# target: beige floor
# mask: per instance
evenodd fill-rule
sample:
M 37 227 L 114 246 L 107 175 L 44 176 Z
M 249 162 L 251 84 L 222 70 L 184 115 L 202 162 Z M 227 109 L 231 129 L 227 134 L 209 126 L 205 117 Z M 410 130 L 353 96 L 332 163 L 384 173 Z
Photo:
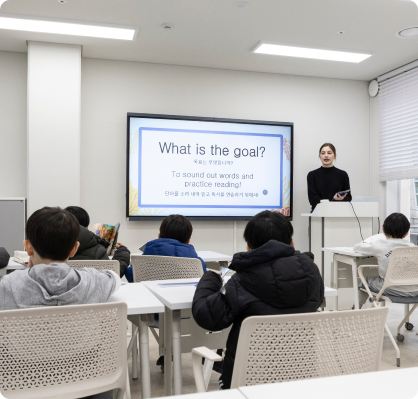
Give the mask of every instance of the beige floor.
M 418 332 L 418 310 L 412 316 L 410 321 L 417 326 L 411 331 L 407 331 L 403 327 L 402 332 L 405 337 L 404 343 L 399 343 L 399 347 L 401 352 L 401 367 L 418 367 L 418 337 L 415 332 Z M 153 336 L 150 334 L 151 384 L 152 398 L 164 396 L 164 376 L 161 371 L 159 366 L 155 365 L 158 355 L 158 346 Z M 183 393 L 192 393 L 196 392 L 192 369 L 191 354 L 182 354 Z M 396 369 L 396 364 L 395 353 L 392 345 L 389 339 L 385 334 L 381 364 L 380 365 L 380 370 Z M 390 309 L 388 319 L 388 325 L 394 336 L 396 335 L 396 327 L 403 318 L 403 305 L 388 304 Z M 141 398 L 141 392 L 140 379 L 136 380 L 130 379 L 131 383 L 131 387 L 132 399 L 137 399 Z M 219 377 L 218 373 L 212 372 L 209 390 L 219 390 L 217 381 Z M 129 361 L 129 369 L 131 372 L 131 358 Z

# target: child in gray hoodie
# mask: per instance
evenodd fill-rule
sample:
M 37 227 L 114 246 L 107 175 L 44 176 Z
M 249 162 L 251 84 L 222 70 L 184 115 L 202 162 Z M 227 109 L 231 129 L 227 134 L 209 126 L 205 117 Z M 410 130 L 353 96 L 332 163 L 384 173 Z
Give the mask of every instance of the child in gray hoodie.
M 70 212 L 57 208 L 46 207 L 35 212 L 28 220 L 26 226 L 26 234 L 27 240 L 23 242 L 30 259 L 27 270 L 16 271 L 0 279 L 0 310 L 7 310 L 37 307 L 85 304 L 106 302 L 110 295 L 120 287 L 120 277 L 112 271 L 98 271 L 94 269 L 87 269 L 77 270 L 67 266 L 66 261 L 75 254 L 79 246 L 77 238 L 81 229 L 77 220 Z M 103 393 L 84 399 L 110 399 L 109 393 Z
M 85 304 L 106 302 L 112 293 L 119 289 L 121 282 L 119 276 L 112 271 L 98 271 L 94 269 L 87 269 L 77 270 L 67 266 L 66 261 L 76 253 L 79 245 L 77 239 L 80 229 L 77 219 L 70 212 L 57 208 L 46 207 L 33 213 L 26 225 L 26 239 L 23 244 L 30 258 L 28 269 L 13 272 L 5 276 L 0 282 L 0 310 L 7 310 L 37 307 Z
M 383 286 L 389 263 L 390 256 L 394 248 L 415 246 L 414 244 L 404 238 L 408 235 L 410 227 L 410 223 L 406 217 L 400 213 L 393 213 L 384 220 L 382 228 L 384 234 L 375 235 L 354 246 L 353 250 L 365 255 L 376 256 L 379 267 L 378 269 L 379 275 L 374 277 L 366 277 L 366 280 L 371 290 L 375 292 L 379 292 Z M 410 285 L 408 286 L 394 286 L 386 288 L 384 294 L 405 297 L 411 297 L 418 296 L 418 286 Z M 360 309 L 368 298 L 368 294 L 359 290 L 359 299 Z M 363 288 L 362 283 L 359 288 Z

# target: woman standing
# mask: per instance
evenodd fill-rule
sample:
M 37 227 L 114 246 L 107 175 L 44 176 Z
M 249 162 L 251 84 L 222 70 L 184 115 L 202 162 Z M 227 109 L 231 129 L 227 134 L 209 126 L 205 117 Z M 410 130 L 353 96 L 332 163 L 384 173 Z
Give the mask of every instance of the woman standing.
M 308 197 L 313 211 L 318 203 L 323 199 L 334 201 L 351 201 L 352 197 L 350 192 L 340 195 L 339 192 L 343 191 L 350 190 L 350 186 L 348 174 L 344 171 L 333 166 L 333 163 L 336 158 L 336 151 L 335 146 L 329 143 L 325 143 L 320 148 L 319 153 L 319 157 L 322 163 L 321 167 L 308 173 L 307 179 L 308 187 Z

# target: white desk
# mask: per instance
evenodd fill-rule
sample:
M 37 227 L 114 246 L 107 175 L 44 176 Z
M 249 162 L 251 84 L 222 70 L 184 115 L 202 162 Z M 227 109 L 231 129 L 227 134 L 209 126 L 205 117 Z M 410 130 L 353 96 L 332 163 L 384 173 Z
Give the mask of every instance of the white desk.
M 239 391 L 244 395 L 246 399 L 274 399 L 278 398 L 289 399 L 305 399 L 308 397 L 326 399 L 352 399 L 357 397 L 387 399 L 401 398 L 404 399 L 412 399 L 417 395 L 418 389 L 418 384 L 417 380 L 418 372 L 418 368 L 407 368 L 403 369 L 331 377 L 287 382 L 244 387 L 240 387 Z
M 211 251 L 198 251 L 197 253 L 200 258 L 204 260 L 207 265 L 207 267 L 213 269 L 217 270 L 221 270 L 224 267 L 228 267 L 228 262 L 231 262 L 233 257 L 229 255 L 226 255 L 218 253 Z
M 373 235 L 373 218 L 379 217 L 379 203 L 377 202 L 369 202 L 367 198 L 363 198 L 360 202 L 353 199 L 352 203 L 340 201 L 336 201 L 324 202 L 317 205 L 312 213 L 308 214 L 302 214 L 302 216 L 309 217 L 309 251 L 313 253 L 315 258 L 315 263 L 319 266 L 325 286 L 331 286 L 332 276 L 332 254 L 322 251 L 323 247 L 353 246 L 362 240 L 356 215 L 358 216 L 364 238 Z M 370 200 L 375 201 L 377 198 L 369 198 Z
M 191 309 L 196 286 L 182 286 L 166 288 L 161 288 L 158 284 L 162 283 L 181 282 L 185 283 L 190 282 L 198 283 L 199 279 L 196 278 L 192 279 L 168 280 L 141 282 L 165 305 L 165 323 L 164 338 L 166 353 L 173 353 L 174 390 L 174 395 L 180 395 L 182 388 L 181 361 L 181 309 Z M 165 380 L 165 395 L 171 395 L 171 369 L 169 356 L 165 356 L 164 378 Z M 331 288 L 325 287 L 325 297 L 336 297 L 338 294 L 337 290 Z
M 219 270 L 224 267 L 228 267 L 228 262 L 232 261 L 232 256 L 219 253 L 211 251 L 197 251 L 197 255 L 206 263 L 209 263 L 208 267 L 212 269 Z M 213 266 L 209 264 L 212 263 L 216 263 L 220 266 Z M 130 255 L 142 255 L 142 253 L 133 253 Z
M 0 278 L 6 275 L 7 273 L 7 271 L 18 270 L 23 270 L 27 268 L 27 266 L 25 265 L 23 265 L 14 261 L 12 257 L 10 257 L 8 265 L 4 268 L 0 269 Z
M 149 353 L 149 338 L 146 317 L 149 314 L 160 313 L 164 312 L 164 305 L 141 283 L 133 283 L 129 284 L 125 283 L 118 291 L 109 297 L 108 302 L 125 302 L 128 306 L 127 313 L 131 321 L 136 324 L 139 330 L 140 352 L 141 385 L 142 393 L 142 398 L 151 398 L 150 364 Z M 132 376 L 134 379 L 138 378 L 138 363 L 136 345 L 136 337 L 133 341 L 132 362 Z M 130 351 L 128 349 L 128 357 Z
M 141 283 L 121 283 L 123 284 L 118 291 L 110 296 L 107 302 L 109 303 L 114 302 L 125 302 L 128 306 L 127 315 L 134 315 L 164 313 L 164 305 Z
M 357 270 L 360 265 L 368 264 L 372 265 L 377 263 L 376 258 L 356 252 L 354 252 L 352 247 L 327 247 L 322 249 L 323 252 L 332 253 L 333 257 L 332 265 L 331 280 L 332 287 L 338 290 L 338 308 L 335 310 L 349 310 L 354 305 L 355 309 L 359 309 L 359 302 L 358 287 L 360 283 L 358 276 Z M 351 270 L 339 265 L 340 264 L 350 264 Z

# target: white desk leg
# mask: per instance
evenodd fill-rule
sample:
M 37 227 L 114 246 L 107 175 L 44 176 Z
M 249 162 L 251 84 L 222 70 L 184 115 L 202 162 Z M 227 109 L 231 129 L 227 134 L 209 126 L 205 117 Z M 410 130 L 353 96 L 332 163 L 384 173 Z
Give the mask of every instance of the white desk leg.
M 132 379 L 134 379 L 134 380 L 138 379 L 138 351 L 137 340 L 137 336 L 134 336 L 134 337 L 132 348 Z M 132 334 L 134 335 L 134 325 L 133 328 L 133 332 Z M 136 318 L 139 319 L 140 317 Z
M 357 258 L 350 258 L 351 262 L 352 272 L 353 283 L 354 301 L 354 306 L 357 311 L 359 308 L 359 301 L 358 282 L 357 271 L 358 267 Z
M 146 322 L 146 315 L 141 315 L 139 319 L 139 331 L 140 353 L 140 358 L 141 380 L 142 394 L 142 398 L 145 399 L 151 398 L 151 391 L 150 370 L 149 347 L 149 341 L 148 328 Z
M 173 348 L 173 358 L 174 380 L 174 395 L 181 395 L 182 387 L 182 377 L 181 354 L 181 310 L 174 310 L 172 317 L 172 326 Z
M 333 286 L 332 288 L 336 289 L 338 292 L 338 262 L 336 259 L 336 254 L 333 254 L 333 276 L 332 283 L 333 281 Z M 336 296 L 334 300 L 334 311 L 338 311 L 338 296 Z
M 172 333 L 171 335 L 172 327 L 172 312 L 169 308 L 165 307 L 164 318 L 164 344 L 165 348 L 164 363 L 164 376 L 165 392 L 165 396 L 172 396 L 172 369 L 171 365 L 172 349 Z

